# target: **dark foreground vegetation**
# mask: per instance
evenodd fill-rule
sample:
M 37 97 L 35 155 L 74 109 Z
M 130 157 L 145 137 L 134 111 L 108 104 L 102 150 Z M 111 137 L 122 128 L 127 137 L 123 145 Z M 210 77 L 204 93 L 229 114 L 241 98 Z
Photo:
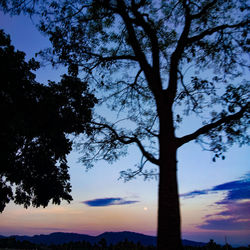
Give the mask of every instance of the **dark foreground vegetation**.
M 154 250 L 158 249 L 154 246 L 143 246 L 140 242 L 136 243 L 126 240 L 125 240 L 113 245 L 113 244 L 108 245 L 105 239 L 101 239 L 98 243 L 93 245 L 86 241 L 76 242 L 71 242 L 59 245 L 51 245 L 47 246 L 42 244 L 40 245 L 32 243 L 28 241 L 18 241 L 13 237 L 8 238 L 0 239 L 0 249 L 10 249 L 14 250 L 25 249 L 48 250 L 50 249 L 59 250 L 98 250 Z M 236 249 L 241 250 L 250 249 L 250 245 L 247 247 L 238 247 L 234 248 L 228 244 L 222 246 L 217 244 L 211 239 L 210 242 L 203 246 L 198 247 L 190 246 L 184 246 L 182 250 L 223 250 Z

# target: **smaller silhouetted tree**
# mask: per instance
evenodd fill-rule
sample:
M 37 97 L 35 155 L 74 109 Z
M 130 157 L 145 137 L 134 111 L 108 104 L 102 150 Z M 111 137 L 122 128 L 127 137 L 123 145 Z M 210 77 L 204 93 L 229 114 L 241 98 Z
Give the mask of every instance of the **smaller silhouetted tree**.
M 68 168 L 66 156 L 71 150 L 72 143 L 69 139 L 67 135 L 74 133 L 77 134 L 85 132 L 90 133 L 88 122 L 91 120 L 91 111 L 96 101 L 93 95 L 88 92 L 87 84 L 83 82 L 72 73 L 71 75 L 63 75 L 60 83 L 49 82 L 48 86 L 37 83 L 33 71 L 39 68 L 39 63 L 32 59 L 28 62 L 25 62 L 25 53 L 15 50 L 10 41 L 10 37 L 0 30 L 0 73 L 1 77 L 0 94 L 0 112 L 1 116 L 0 131 L 0 156 L 1 160 L 0 169 L 0 212 L 2 212 L 8 202 L 12 200 L 17 204 L 22 204 L 26 207 L 32 205 L 36 207 L 41 206 L 47 206 L 50 200 L 56 204 L 60 204 L 61 200 L 63 199 L 69 202 L 72 198 L 70 194 L 71 188 L 69 181 L 70 177 L 68 173 Z
M 221 246 L 215 243 L 216 242 L 212 239 L 210 239 L 210 240 L 207 245 L 208 246 L 206 246 L 208 250 L 214 250 L 221 249 Z
M 231 245 L 227 243 L 221 248 L 224 250 L 229 250 L 233 249 Z
M 105 238 L 102 238 L 98 243 L 102 250 L 103 249 L 107 249 L 107 242 Z

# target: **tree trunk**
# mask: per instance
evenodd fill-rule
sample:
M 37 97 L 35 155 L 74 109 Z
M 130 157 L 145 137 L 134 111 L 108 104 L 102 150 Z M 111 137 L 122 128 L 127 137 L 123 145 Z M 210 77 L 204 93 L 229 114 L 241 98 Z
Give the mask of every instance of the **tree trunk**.
M 169 143 L 168 140 L 170 138 L 165 138 L 161 136 L 160 143 L 160 168 L 158 202 L 158 231 L 157 250 L 182 250 L 181 234 L 180 215 L 179 200 L 177 178 L 177 171 L 176 150 L 174 143 Z

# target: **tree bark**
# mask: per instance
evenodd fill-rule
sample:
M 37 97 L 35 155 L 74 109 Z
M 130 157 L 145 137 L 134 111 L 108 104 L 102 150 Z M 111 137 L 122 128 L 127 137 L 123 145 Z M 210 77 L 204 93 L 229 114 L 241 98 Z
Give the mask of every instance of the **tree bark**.
M 172 113 L 169 109 L 168 111 L 165 110 L 164 118 L 160 120 L 160 133 L 159 142 L 160 152 L 159 179 L 158 202 L 158 227 L 157 250 L 182 250 L 180 214 L 179 201 L 178 187 L 177 178 L 177 162 L 176 157 L 177 149 L 177 145 L 175 142 L 174 128 L 173 124 Z
M 160 167 L 158 203 L 158 237 L 157 244 L 158 250 L 182 250 L 181 235 L 180 215 L 179 202 L 178 188 L 177 179 L 177 174 L 176 149 L 169 150 L 165 149 L 165 154 L 161 158 Z

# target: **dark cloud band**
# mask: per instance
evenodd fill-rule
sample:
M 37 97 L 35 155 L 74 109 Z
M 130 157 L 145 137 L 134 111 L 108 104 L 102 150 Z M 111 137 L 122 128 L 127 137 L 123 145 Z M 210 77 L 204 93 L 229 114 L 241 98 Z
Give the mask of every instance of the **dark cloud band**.
M 246 177 L 240 180 L 229 182 L 228 182 L 218 185 L 215 186 L 210 189 L 198 190 L 193 191 L 183 194 L 180 195 L 180 197 L 187 198 L 192 198 L 200 195 L 204 195 L 215 192 L 224 191 L 228 191 L 226 196 L 225 199 L 228 200 L 233 200 L 250 199 L 250 179 L 248 174 Z
M 235 201 L 231 201 L 229 202 L 219 203 L 215 203 L 223 206 L 223 211 L 214 214 L 208 215 L 207 214 L 206 219 L 203 224 L 198 226 L 198 227 L 202 229 L 215 230 L 228 230 L 226 231 L 235 230 L 240 230 L 249 231 L 250 229 L 250 215 L 249 211 L 250 207 L 250 201 L 239 202 Z
M 246 231 L 250 230 L 250 225 L 249 221 L 243 221 L 239 220 L 236 218 L 220 218 L 218 219 L 214 219 L 206 220 L 205 223 L 197 227 L 201 229 L 214 230 L 232 231 L 238 230 L 236 231 L 241 230 Z
M 82 203 L 92 207 L 100 207 L 116 205 L 124 205 L 131 204 L 139 202 L 140 201 L 135 201 L 127 200 L 123 198 L 118 197 L 116 198 L 103 198 L 90 200 L 84 201 Z
M 223 209 L 220 213 L 206 215 L 204 222 L 197 227 L 201 229 L 212 230 L 239 230 L 250 231 L 250 200 L 250 176 L 249 174 L 240 180 L 228 182 L 215 186 L 209 189 L 199 190 L 192 191 L 181 195 L 181 197 L 186 198 L 192 198 L 200 195 L 204 195 L 216 192 L 216 193 L 222 191 L 226 192 L 225 197 L 221 200 L 216 202 L 215 205 Z

